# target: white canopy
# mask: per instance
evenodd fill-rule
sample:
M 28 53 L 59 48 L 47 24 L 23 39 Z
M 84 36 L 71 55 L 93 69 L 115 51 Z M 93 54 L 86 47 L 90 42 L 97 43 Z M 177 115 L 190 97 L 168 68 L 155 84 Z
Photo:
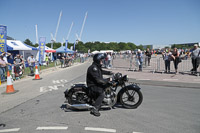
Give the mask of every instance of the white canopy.
M 90 53 L 95 54 L 99 53 L 99 51 L 98 51 L 94 51 Z
M 100 50 L 101 53 L 113 53 L 113 50 Z
M 7 40 L 7 50 L 11 50 L 9 51 L 16 50 L 39 50 L 37 48 L 33 47 L 30 46 L 25 44 L 22 42 L 18 40 Z

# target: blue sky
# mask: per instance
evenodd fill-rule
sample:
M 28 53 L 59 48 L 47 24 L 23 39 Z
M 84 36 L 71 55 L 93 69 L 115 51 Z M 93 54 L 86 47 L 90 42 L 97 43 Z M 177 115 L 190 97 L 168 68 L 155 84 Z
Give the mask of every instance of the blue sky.
M 62 42 L 62 38 L 67 36 L 70 26 L 73 20 L 74 24 L 69 38 L 69 42 L 74 42 L 76 33 L 80 34 L 81 28 L 86 11 L 88 11 L 88 15 L 83 32 L 81 41 L 86 42 L 90 41 L 113 42 L 132 42 L 137 45 L 142 44 L 146 45 L 153 44 L 159 45 L 163 44 L 164 45 L 176 43 L 200 42 L 200 0 L 0 0 L 0 12 L 1 10 L 0 24 L 8 26 L 7 28 L 8 35 L 16 39 L 23 41 L 28 38 L 34 43 L 36 42 L 35 27 L 37 23 L 39 37 L 46 37 L 47 42 L 50 42 L 51 38 L 50 33 L 55 34 L 58 19 L 61 9 L 63 13 L 57 35 L 57 41 Z

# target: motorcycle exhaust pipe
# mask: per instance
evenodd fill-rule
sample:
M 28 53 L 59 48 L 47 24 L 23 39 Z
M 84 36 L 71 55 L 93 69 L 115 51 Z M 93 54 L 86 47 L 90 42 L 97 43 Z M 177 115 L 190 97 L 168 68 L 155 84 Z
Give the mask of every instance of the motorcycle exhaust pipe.
M 89 109 L 94 108 L 94 107 L 88 104 L 74 104 L 72 105 L 68 103 L 66 103 L 67 107 L 68 108 L 72 108 L 81 110 L 85 109 Z

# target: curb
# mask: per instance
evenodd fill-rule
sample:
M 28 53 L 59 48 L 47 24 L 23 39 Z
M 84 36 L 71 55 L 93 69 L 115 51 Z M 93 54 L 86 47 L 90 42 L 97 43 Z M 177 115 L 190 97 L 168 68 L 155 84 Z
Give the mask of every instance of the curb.
M 131 78 L 129 78 L 129 82 L 132 82 L 137 83 L 143 85 L 149 85 L 158 86 L 173 87 L 185 88 L 189 88 L 200 89 L 200 83 L 192 83 L 178 82 L 174 82 L 162 81 L 146 80 L 139 80 Z
M 85 61 L 84 63 L 74 63 L 74 65 L 70 67 L 62 68 L 61 69 L 58 65 L 56 68 L 54 67 L 49 68 L 41 70 L 39 73 L 43 75 L 43 76 L 50 73 L 55 72 L 57 72 L 54 70 L 62 71 L 70 68 L 76 66 L 81 65 L 89 61 Z M 32 79 L 35 77 L 32 76 L 24 75 L 24 77 L 19 80 L 15 80 L 14 83 L 22 82 L 28 80 L 28 79 Z M 3 87 L 4 87 L 8 84 L 5 82 L 1 84 L 0 87 L 0 88 Z

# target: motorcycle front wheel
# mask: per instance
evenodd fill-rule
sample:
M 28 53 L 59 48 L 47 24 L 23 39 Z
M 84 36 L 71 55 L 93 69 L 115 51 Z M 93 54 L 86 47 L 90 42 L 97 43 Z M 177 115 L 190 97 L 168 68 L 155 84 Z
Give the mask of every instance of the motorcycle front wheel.
M 122 90 L 120 97 L 120 103 L 126 108 L 130 109 L 134 109 L 138 107 L 142 102 L 143 100 L 143 96 L 140 90 L 137 90 L 133 88 L 129 88 Z

